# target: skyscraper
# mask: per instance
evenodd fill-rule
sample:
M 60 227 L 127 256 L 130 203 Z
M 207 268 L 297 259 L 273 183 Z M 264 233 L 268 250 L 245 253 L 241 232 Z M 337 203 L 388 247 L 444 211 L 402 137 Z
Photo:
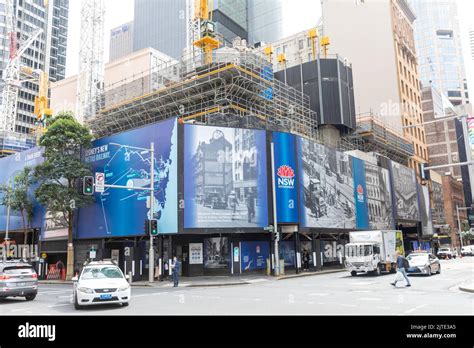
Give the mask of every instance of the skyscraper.
M 53 1 L 49 1 L 48 8 L 47 34 L 46 53 L 46 59 L 45 63 L 46 69 L 49 73 L 50 81 L 55 82 L 65 78 L 68 28 L 69 6 L 69 0 L 55 0 Z
M 129 22 L 112 29 L 110 35 L 110 40 L 109 61 L 113 61 L 117 59 L 121 58 L 133 52 L 133 22 Z
M 417 18 L 414 24 L 414 31 L 416 43 L 420 76 L 420 80 L 423 86 L 432 86 L 445 95 L 446 95 L 454 106 L 467 103 L 469 99 L 463 56 L 456 1 L 454 0 L 438 0 L 424 1 L 410 0 L 409 2 Z
M 405 0 L 380 1 L 376 0 L 354 1 L 344 1 L 322 0 L 324 34 L 331 38 L 330 52 L 335 52 L 352 62 L 354 82 L 355 106 L 357 118 L 371 118 L 399 136 L 404 138 L 413 144 L 414 154 L 408 161 L 409 166 L 416 170 L 417 174 L 421 174 L 420 163 L 427 163 L 428 155 L 424 130 L 418 128 L 402 129 L 405 126 L 422 123 L 422 113 L 417 61 L 413 31 L 414 14 Z
M 42 0 L 28 1 L 14 0 L 14 7 L 16 15 L 16 30 L 18 39 L 26 39 L 36 28 L 42 28 L 43 32 L 39 37 L 26 51 L 22 57 L 21 64 L 34 70 L 39 69 L 49 73 L 51 81 L 56 81 L 64 78 L 65 74 L 68 18 L 69 0 L 55 0 L 48 3 L 46 8 Z M 38 92 L 38 83 L 34 81 L 24 82 L 19 92 L 17 117 L 15 131 L 22 134 L 29 134 L 33 130 L 36 119 L 33 113 L 34 109 L 34 98 Z M 9 42 L 7 33 L 2 33 L 0 47 L 0 69 L 4 70 L 8 63 L 9 55 Z M 5 25 L 6 7 L 0 5 L 0 24 Z
M 192 0 L 135 0 L 133 50 L 137 51 L 147 47 L 152 47 L 176 59 L 180 58 L 188 42 L 188 25 L 189 15 L 188 6 Z M 283 29 L 282 24 L 282 0 L 213 0 L 211 4 L 212 18 L 216 23 L 217 32 L 224 38 L 224 43 L 229 45 L 236 36 L 245 39 L 251 44 L 259 42 L 272 42 L 281 38 Z

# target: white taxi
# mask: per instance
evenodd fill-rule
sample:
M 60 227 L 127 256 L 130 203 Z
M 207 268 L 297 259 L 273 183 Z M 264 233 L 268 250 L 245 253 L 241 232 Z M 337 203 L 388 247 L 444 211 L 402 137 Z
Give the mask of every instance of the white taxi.
M 127 280 L 129 276 L 125 276 L 119 267 L 111 261 L 94 261 L 86 264 L 82 270 L 80 275 L 73 278 L 73 299 L 75 309 L 80 309 L 84 306 L 97 305 L 108 303 L 109 304 L 120 304 L 123 306 L 128 306 L 130 301 L 131 293 L 131 289 Z

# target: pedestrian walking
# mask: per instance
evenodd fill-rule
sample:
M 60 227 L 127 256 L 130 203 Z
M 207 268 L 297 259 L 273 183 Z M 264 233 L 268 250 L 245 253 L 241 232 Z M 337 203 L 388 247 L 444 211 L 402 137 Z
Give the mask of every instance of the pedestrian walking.
M 304 248 L 303 255 L 303 261 L 304 269 L 305 271 L 309 271 L 309 267 L 310 257 L 309 252 L 305 249 Z
M 397 275 L 395 280 L 390 284 L 396 287 L 397 282 L 403 279 L 403 277 L 406 281 L 406 287 L 410 287 L 411 285 L 406 272 L 406 268 L 408 268 L 409 264 L 407 259 L 401 255 L 400 251 L 397 250 L 396 254 L 397 256 Z
M 248 194 L 247 196 L 247 200 L 248 218 L 248 222 L 250 223 L 255 216 L 255 197 L 254 192 L 252 188 L 249 188 Z
M 232 211 L 231 216 L 231 217 L 232 222 L 235 218 L 236 211 L 238 204 L 239 206 L 237 196 L 234 190 L 232 190 L 229 195 L 228 198 L 228 203 Z
M 180 262 L 176 256 L 174 256 L 173 259 L 172 266 L 171 264 L 172 270 L 172 275 L 173 279 L 174 287 L 178 287 L 179 281 Z

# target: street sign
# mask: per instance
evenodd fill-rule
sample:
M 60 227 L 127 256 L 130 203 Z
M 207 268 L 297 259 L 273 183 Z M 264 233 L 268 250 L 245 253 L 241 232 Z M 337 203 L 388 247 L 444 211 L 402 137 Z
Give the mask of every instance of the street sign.
M 99 193 L 104 193 L 105 177 L 104 173 L 98 172 L 96 172 L 95 175 L 95 191 Z

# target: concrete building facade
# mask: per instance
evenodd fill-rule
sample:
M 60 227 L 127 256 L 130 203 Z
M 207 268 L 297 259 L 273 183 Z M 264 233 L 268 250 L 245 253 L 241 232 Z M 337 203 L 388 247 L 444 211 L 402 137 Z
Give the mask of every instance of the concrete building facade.
M 464 200 L 463 185 L 451 176 L 442 176 L 442 183 L 444 202 L 446 218 L 446 222 L 450 227 L 450 233 L 451 245 L 456 248 L 460 249 L 460 240 L 458 232 L 459 225 L 458 227 L 457 217 L 456 206 L 463 207 L 464 205 Z M 460 220 L 463 227 L 463 222 L 467 222 L 467 215 L 466 211 L 459 211 Z
M 409 159 L 409 164 L 420 176 L 420 164 L 428 161 L 425 131 L 421 128 L 404 129 L 401 127 L 421 123 L 423 119 L 421 106 L 420 83 L 419 79 L 413 26 L 415 15 L 405 0 L 393 0 L 387 1 L 369 0 L 362 2 L 322 0 L 324 35 L 330 36 L 331 44 L 330 49 L 351 61 L 354 71 L 355 100 L 356 114 L 360 116 L 369 114 L 411 142 L 414 148 L 414 155 Z
M 113 106 L 125 101 L 151 92 L 165 83 L 163 76 L 155 76 L 154 72 L 169 64 L 177 63 L 172 58 L 152 48 L 147 48 L 107 63 L 105 67 L 104 84 L 105 91 L 102 103 L 105 108 Z M 51 107 L 55 112 L 76 110 L 77 80 L 77 75 L 75 75 L 63 80 L 52 84 L 51 89 Z

